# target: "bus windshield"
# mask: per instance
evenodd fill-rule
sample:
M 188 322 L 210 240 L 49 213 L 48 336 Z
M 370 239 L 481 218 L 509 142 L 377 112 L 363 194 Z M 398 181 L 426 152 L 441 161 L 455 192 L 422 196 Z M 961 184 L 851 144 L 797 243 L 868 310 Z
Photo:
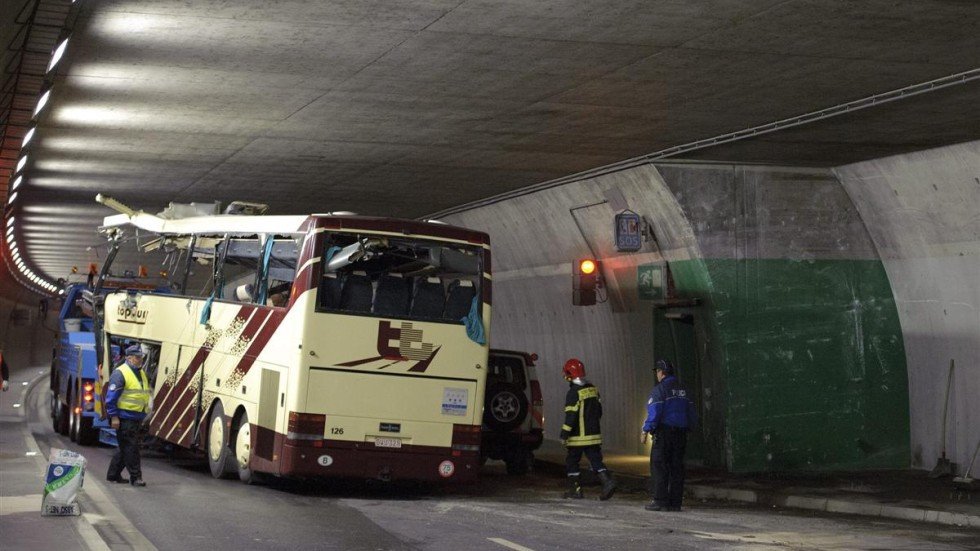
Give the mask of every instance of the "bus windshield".
M 317 304 L 319 311 L 393 318 L 414 319 L 446 323 L 462 323 L 474 304 L 481 297 L 482 263 L 482 249 L 478 246 L 419 239 L 337 232 L 324 234 L 323 277 L 319 286 Z

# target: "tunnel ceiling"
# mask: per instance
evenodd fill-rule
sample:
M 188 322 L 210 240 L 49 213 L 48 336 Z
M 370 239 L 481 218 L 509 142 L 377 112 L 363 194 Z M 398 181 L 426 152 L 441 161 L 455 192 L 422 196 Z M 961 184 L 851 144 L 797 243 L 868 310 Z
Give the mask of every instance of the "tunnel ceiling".
M 53 280 L 97 258 L 95 228 L 108 211 L 92 202 L 97 192 L 154 212 L 171 202 L 249 200 L 269 203 L 276 214 L 350 210 L 368 214 L 413 217 L 666 148 L 980 67 L 980 4 L 971 0 L 862 1 L 800 0 L 648 0 L 626 1 L 520 0 L 164 1 L 81 0 L 66 55 L 55 71 L 51 103 L 41 114 L 18 198 L 8 213 L 18 215 L 17 238 L 30 265 Z M 755 140 L 695 153 L 692 157 L 757 162 L 832 165 L 979 138 L 980 87 L 970 84 Z M 11 180 L 9 168 L 0 173 L 0 189 Z M 7 20 L 4 41 L 13 34 Z

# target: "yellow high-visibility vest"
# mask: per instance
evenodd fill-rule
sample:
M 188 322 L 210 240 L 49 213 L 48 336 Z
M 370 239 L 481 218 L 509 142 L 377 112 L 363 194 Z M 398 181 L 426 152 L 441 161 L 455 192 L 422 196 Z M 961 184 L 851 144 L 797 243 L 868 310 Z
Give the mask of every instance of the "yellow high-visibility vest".
M 125 385 L 117 401 L 117 407 L 122 410 L 147 413 L 148 409 L 150 394 L 150 388 L 148 379 L 145 370 L 140 369 L 140 379 L 137 378 L 131 367 L 127 363 L 116 368 L 123 374 Z

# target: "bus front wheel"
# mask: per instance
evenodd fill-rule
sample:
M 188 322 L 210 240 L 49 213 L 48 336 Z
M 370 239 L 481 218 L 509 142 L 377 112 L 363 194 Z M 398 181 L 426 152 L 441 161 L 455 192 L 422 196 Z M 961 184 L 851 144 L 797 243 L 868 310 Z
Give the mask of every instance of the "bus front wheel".
M 212 409 L 209 421 L 207 454 L 210 471 L 214 478 L 225 478 L 233 472 L 234 460 L 229 444 L 229 435 L 222 405 L 217 401 Z

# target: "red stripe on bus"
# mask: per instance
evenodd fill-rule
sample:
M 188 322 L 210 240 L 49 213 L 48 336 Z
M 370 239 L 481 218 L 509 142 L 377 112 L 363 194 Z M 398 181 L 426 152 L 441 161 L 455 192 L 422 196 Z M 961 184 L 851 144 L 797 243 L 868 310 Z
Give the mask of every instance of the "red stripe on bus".
M 272 310 L 268 320 L 251 343 L 245 354 L 236 367 L 234 371 L 236 378 L 239 374 L 242 378 L 248 373 L 258 356 L 266 346 L 272 335 L 279 326 L 285 315 L 284 310 Z
M 187 389 L 199 370 L 210 355 L 211 349 L 202 345 L 197 351 L 187 368 L 176 383 L 154 407 L 155 411 L 153 418 L 156 419 L 162 415 L 157 426 L 158 430 L 161 426 L 166 426 L 172 413 L 179 408 L 179 403 L 185 401 Z M 245 320 L 257 310 L 254 306 L 243 305 L 234 318 Z M 251 324 L 250 322 L 241 335 L 249 336 L 246 332 Z M 255 315 L 253 319 L 261 316 Z
M 227 380 L 243 380 L 259 355 L 262 351 L 279 325 L 285 314 L 284 310 L 268 309 L 265 316 L 257 313 L 250 321 L 242 336 L 250 336 L 258 330 L 258 333 L 230 376 Z M 181 446 L 188 447 L 192 444 L 193 436 L 191 429 L 197 412 L 195 408 L 189 408 L 190 401 L 195 398 L 195 393 L 187 393 L 173 410 L 181 412 L 175 422 L 183 427 L 176 443 Z M 267 320 L 259 331 L 258 328 L 261 322 Z M 207 423 L 207 419 L 202 419 L 201 423 Z M 206 409 L 210 404 L 203 404 Z M 259 323 L 255 321 L 260 318 Z
M 191 386 L 186 383 L 179 391 L 176 403 L 171 408 L 161 424 L 168 427 L 184 423 L 189 416 L 192 420 L 197 413 L 196 409 L 188 407 L 196 397 L 197 392 L 186 392 Z M 252 337 L 267 317 L 270 310 L 257 308 L 250 306 L 244 306 L 243 311 L 247 308 L 250 313 L 254 312 L 242 332 L 239 338 L 248 338 Z M 204 367 L 208 354 L 204 358 L 195 368 L 192 376 Z M 177 417 L 171 420 L 171 416 L 176 413 Z M 209 404 L 202 404 L 202 407 L 207 408 Z M 186 372 L 192 371 L 190 366 Z

